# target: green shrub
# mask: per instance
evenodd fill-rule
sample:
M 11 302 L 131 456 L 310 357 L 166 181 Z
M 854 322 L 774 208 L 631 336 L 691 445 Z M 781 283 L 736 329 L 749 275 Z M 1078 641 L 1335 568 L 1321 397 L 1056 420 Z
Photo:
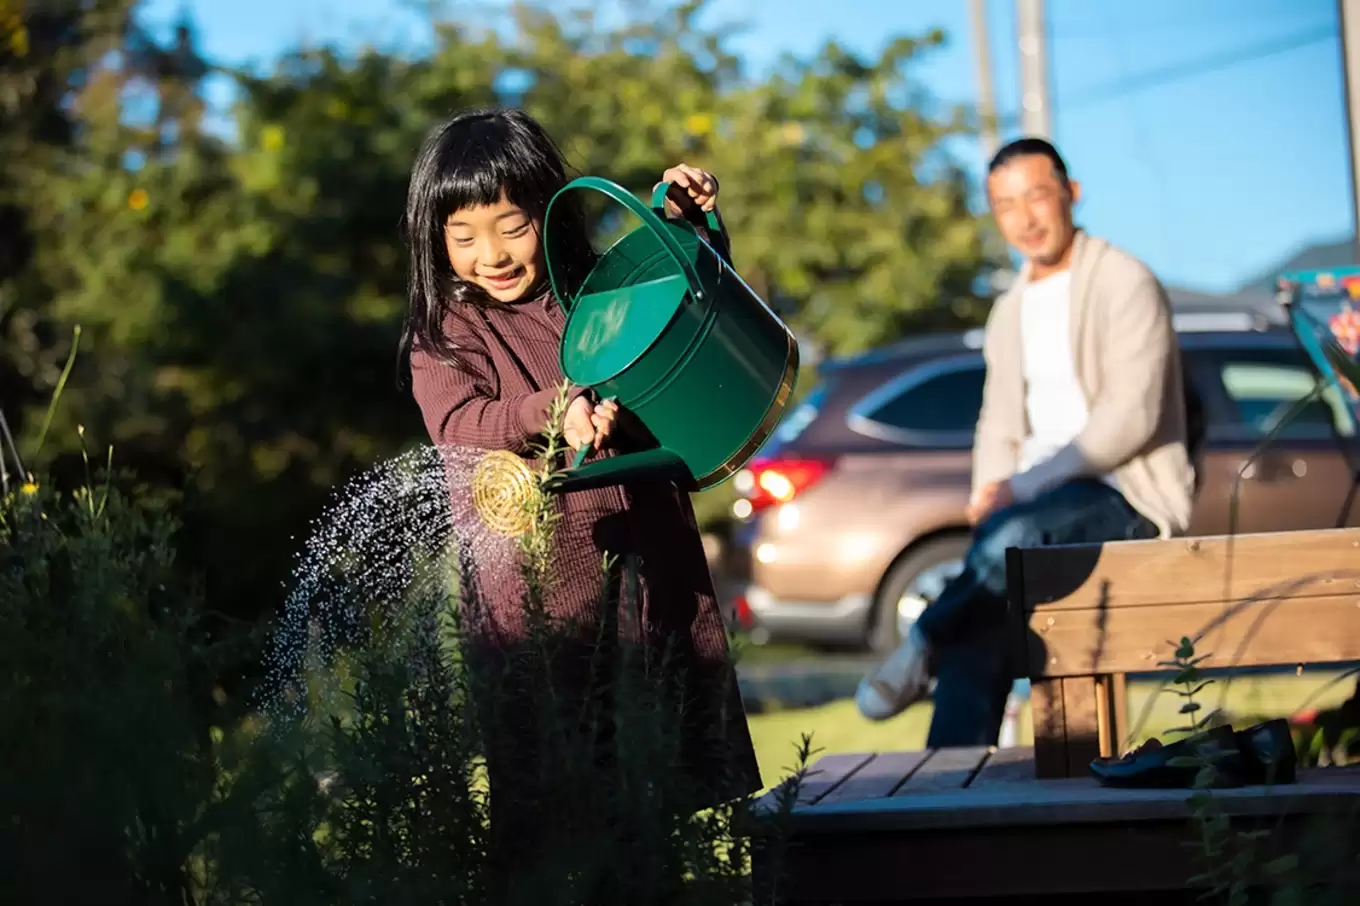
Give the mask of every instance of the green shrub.
M 171 521 L 166 514 L 141 507 L 109 488 L 64 497 L 30 482 L 6 499 L 0 511 L 0 666 L 0 816 L 0 902 L 180 903 L 195 893 L 195 853 L 208 833 L 221 780 L 213 743 L 214 680 L 224 652 L 204 641 L 196 595 L 175 568 Z
M 255 647 L 251 633 L 208 641 L 197 591 L 176 565 L 171 514 L 107 487 L 64 496 L 32 485 L 14 491 L 0 510 L 0 770 L 0 903 L 94 904 L 497 904 L 696 904 L 722 906 L 752 902 L 751 833 L 775 856 L 801 775 L 783 790 L 779 812 L 756 815 L 748 798 L 710 808 L 707 792 L 676 767 L 680 760 L 677 703 L 652 654 L 622 646 L 598 666 L 615 672 L 612 707 L 562 708 L 551 675 L 555 656 L 579 636 L 536 613 L 534 639 L 493 677 L 470 669 L 458 618 L 462 595 L 455 583 L 416 581 L 401 606 L 382 609 L 362 640 L 333 660 L 308 662 L 328 691 L 294 719 L 286 709 L 266 708 L 228 720 L 217 683 L 222 667 Z M 496 725 L 486 717 L 496 703 L 531 706 L 539 772 L 532 794 L 540 797 L 548 847 L 508 881 L 491 860 L 485 754 Z M 526 539 L 526 569 L 542 560 L 553 519 L 545 506 L 543 532 Z M 423 570 L 451 571 L 448 551 L 412 552 Z M 611 758 L 600 758 L 600 734 L 612 737 Z

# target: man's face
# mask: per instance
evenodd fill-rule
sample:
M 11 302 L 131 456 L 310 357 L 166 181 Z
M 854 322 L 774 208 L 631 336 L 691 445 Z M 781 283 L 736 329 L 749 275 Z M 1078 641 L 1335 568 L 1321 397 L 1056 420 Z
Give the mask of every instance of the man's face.
M 1072 208 L 1079 195 L 1079 185 L 1073 181 L 1065 185 L 1051 162 L 1043 155 L 1025 155 L 1012 160 L 989 175 L 987 181 L 988 200 L 995 220 L 1005 240 L 1035 265 L 1052 266 L 1060 263 L 1071 245 L 1074 231 Z

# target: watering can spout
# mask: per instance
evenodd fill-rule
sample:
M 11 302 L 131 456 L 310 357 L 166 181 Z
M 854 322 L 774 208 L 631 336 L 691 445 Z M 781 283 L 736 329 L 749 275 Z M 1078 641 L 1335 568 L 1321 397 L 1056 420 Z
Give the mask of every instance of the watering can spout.
M 693 481 L 685 462 L 678 454 L 664 448 L 659 447 L 582 464 L 556 473 L 545 480 L 544 489 L 555 494 L 624 484 L 644 480 L 670 480 L 686 488 Z

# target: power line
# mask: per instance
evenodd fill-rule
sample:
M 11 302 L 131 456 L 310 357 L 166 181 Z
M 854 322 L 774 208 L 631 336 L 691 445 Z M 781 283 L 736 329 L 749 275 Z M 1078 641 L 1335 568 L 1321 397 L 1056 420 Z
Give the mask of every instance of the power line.
M 1274 56 L 1314 44 L 1338 39 L 1336 29 L 1330 24 L 1272 42 L 1266 42 L 1193 62 L 1149 71 L 1111 82 L 1063 101 L 1065 109 L 1078 108 L 1116 99 L 1162 85 Z M 1018 126 L 1022 120 L 1021 112 L 1009 112 L 997 116 L 999 124 L 1008 128 Z
M 1078 95 L 1064 102 L 1070 106 L 1097 103 L 1196 76 L 1207 74 L 1238 65 L 1263 59 L 1326 41 L 1337 40 L 1336 28 L 1330 24 L 1278 40 L 1267 42 L 1193 62 L 1150 71 L 1112 82 L 1106 85 Z
M 1237 26 L 1251 26 L 1259 30 L 1278 33 L 1285 27 L 1298 24 L 1298 9 L 1286 9 L 1265 13 L 1245 14 L 1233 4 L 1229 4 L 1224 9 L 1198 9 L 1193 14 L 1147 21 L 1126 21 L 1119 24 L 1119 35 L 1163 36 L 1169 33 L 1185 33 L 1196 30 L 1220 31 L 1227 17 Z M 1101 41 L 1107 36 L 1108 25 L 1105 6 L 1082 7 L 1083 12 L 1099 11 L 1095 20 L 1075 19 L 1069 14 L 1062 18 L 1062 27 L 1054 35 L 1054 42 L 1077 41 Z M 1321 7 L 1330 7 L 1335 4 L 1323 1 L 1311 5 Z M 1295 5 L 1305 5 L 1294 0 Z

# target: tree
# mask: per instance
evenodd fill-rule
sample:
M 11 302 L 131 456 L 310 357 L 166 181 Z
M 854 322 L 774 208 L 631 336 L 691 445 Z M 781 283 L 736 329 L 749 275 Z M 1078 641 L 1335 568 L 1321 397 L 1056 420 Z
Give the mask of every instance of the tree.
M 56 168 L 75 142 L 78 120 L 67 103 L 88 81 L 99 60 L 119 45 L 130 22 L 132 0 L 99 0 L 92 2 L 21 3 L 17 0 L 0 0 L 0 161 L 0 287 L 0 407 L 16 425 L 22 425 L 24 409 L 41 401 L 41 390 L 54 382 L 65 354 L 65 331 L 57 331 L 48 306 L 54 291 L 33 260 L 48 238 L 41 178 Z
M 913 328 L 941 326 L 972 315 L 973 282 L 990 261 L 983 223 L 968 210 L 966 174 L 944 153 L 943 142 L 967 128 L 962 110 L 933 119 L 912 80 L 912 67 L 945 39 L 941 33 L 893 41 L 877 60 L 864 61 L 831 42 L 811 60 L 785 59 L 777 74 L 765 83 L 743 78 L 739 60 L 724 50 L 722 37 L 699 26 L 710 3 L 692 0 L 647 20 L 608 30 L 589 11 L 565 22 L 534 6 L 518 6 L 518 42 L 511 65 L 526 84 L 518 97 L 559 139 L 582 171 L 606 175 L 639 192 L 647 191 L 664 167 L 683 159 L 718 173 L 738 268 L 763 297 L 793 309 L 795 325 L 840 354 L 899 338 Z

